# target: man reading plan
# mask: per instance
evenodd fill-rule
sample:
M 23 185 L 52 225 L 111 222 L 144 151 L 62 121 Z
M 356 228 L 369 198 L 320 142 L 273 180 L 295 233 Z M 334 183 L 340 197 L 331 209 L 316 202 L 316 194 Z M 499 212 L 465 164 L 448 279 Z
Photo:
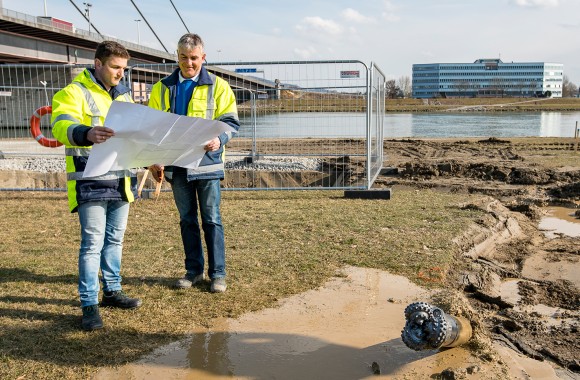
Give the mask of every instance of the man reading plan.
M 224 146 L 232 137 L 232 133 L 226 132 L 208 142 L 204 147 L 206 152 L 197 169 L 191 169 L 175 166 L 152 165 L 150 169 L 155 179 L 159 181 L 164 176 L 171 185 L 175 201 L 180 217 L 181 235 L 185 253 L 185 276 L 177 280 L 175 287 L 180 288 L 189 288 L 204 280 L 204 259 L 200 228 L 198 220 L 198 210 L 201 217 L 202 227 L 207 248 L 208 264 L 207 272 L 211 282 L 211 292 L 220 293 L 226 290 L 226 272 L 224 232 L 221 219 L 220 206 L 221 199 L 220 180 L 224 180 Z M 156 109 L 182 115 L 222 121 L 238 131 L 240 126 L 237 112 L 236 99 L 228 83 L 224 80 L 208 72 L 203 65 L 206 56 L 202 39 L 196 34 L 188 34 L 182 36 L 178 43 L 178 58 L 179 68 L 153 86 L 150 97 L 149 106 Z
M 122 290 L 120 274 L 123 242 L 129 211 L 129 204 L 134 201 L 136 194 L 136 174 L 129 170 L 110 171 L 98 177 L 83 178 L 83 173 L 93 145 L 104 143 L 114 136 L 114 130 L 102 126 L 113 100 L 132 102 L 128 88 L 120 83 L 130 56 L 123 46 L 113 41 L 103 41 L 96 48 L 94 69 L 85 69 L 73 79 L 72 83 L 55 94 L 52 101 L 52 132 L 56 139 L 65 145 L 68 196 L 70 212 L 78 212 L 81 236 L 78 262 L 79 274 L 78 287 L 83 315 L 81 324 L 83 329 L 88 331 L 103 328 L 99 310 L 99 269 L 101 273 L 104 294 L 100 306 L 134 309 L 141 305 L 141 299 L 128 297 Z

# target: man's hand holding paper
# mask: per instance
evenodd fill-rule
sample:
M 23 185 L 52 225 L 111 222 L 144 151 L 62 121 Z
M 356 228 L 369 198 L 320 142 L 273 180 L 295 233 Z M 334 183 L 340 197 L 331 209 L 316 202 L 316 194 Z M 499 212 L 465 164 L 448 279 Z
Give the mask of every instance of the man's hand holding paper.
M 236 132 L 230 126 L 220 121 L 189 117 L 161 111 L 137 104 L 114 101 L 108 113 L 104 125 L 114 131 L 114 136 L 104 143 L 94 145 L 91 151 L 83 177 L 93 177 L 101 175 L 113 170 L 120 170 L 143 167 L 147 167 L 154 164 L 167 165 L 173 165 L 188 168 L 197 168 L 207 149 L 214 150 L 215 140 L 219 143 L 217 136 L 225 132 Z

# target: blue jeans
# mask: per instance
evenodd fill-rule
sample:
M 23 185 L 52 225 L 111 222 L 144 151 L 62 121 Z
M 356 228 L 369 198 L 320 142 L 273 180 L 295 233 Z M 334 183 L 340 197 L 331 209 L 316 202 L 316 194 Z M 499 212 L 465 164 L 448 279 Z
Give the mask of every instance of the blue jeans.
M 101 271 L 104 291 L 116 291 L 121 289 L 121 278 L 120 274 L 122 251 L 122 245 L 129 212 L 129 203 L 125 201 L 91 201 L 79 205 L 78 212 L 81 230 L 81 241 L 78 264 L 79 270 L 79 281 L 78 286 L 81 303 L 81 307 L 98 304 L 99 282 L 99 268 Z
M 207 248 L 208 264 L 208 275 L 210 279 L 226 277 L 225 264 L 225 247 L 224 234 L 220 211 L 221 191 L 219 179 L 198 180 L 188 181 L 185 172 L 173 172 L 172 186 L 175 202 L 180 215 L 181 235 L 185 253 L 185 267 L 188 278 L 204 273 L 204 255 L 200 228 L 198 220 L 198 202 L 201 217 L 202 227 Z

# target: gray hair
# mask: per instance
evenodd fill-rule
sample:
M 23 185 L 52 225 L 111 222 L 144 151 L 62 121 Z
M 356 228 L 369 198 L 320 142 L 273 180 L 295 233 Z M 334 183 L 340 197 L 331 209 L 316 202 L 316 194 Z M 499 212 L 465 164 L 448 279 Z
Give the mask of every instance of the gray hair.
M 177 46 L 178 50 L 183 49 L 193 49 L 197 47 L 201 47 L 200 48 L 203 53 L 204 48 L 204 44 L 203 41 L 199 35 L 191 33 L 187 33 L 180 38 Z

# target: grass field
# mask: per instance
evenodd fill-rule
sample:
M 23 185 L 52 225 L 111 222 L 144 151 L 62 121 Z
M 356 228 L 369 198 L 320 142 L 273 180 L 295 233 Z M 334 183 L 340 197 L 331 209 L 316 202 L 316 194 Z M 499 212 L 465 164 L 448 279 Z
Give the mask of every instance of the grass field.
M 143 307 L 134 311 L 102 309 L 105 329 L 89 334 L 80 330 L 80 310 L 76 286 L 79 233 L 77 215 L 68 213 L 65 193 L 3 192 L 0 213 L 0 227 L 3 232 L 0 248 L 0 379 L 86 379 L 101 367 L 119 365 L 136 359 L 158 347 L 183 337 L 195 326 L 210 326 L 215 317 L 232 317 L 275 305 L 279 299 L 320 286 L 346 264 L 381 269 L 406 276 L 421 285 L 440 287 L 449 284 L 446 274 L 449 268 L 463 265 L 452 239 L 482 215 L 479 211 L 458 206 L 477 195 L 441 193 L 424 190 L 396 190 L 390 200 L 346 200 L 339 191 L 224 192 L 222 208 L 227 248 L 228 291 L 223 294 L 210 294 L 208 284 L 186 290 L 176 290 L 171 287 L 175 279 L 183 274 L 183 256 L 177 216 L 171 193 L 162 193 L 158 200 L 141 200 L 132 205 L 126 236 L 122 271 L 124 288 L 129 294 L 143 298 Z

